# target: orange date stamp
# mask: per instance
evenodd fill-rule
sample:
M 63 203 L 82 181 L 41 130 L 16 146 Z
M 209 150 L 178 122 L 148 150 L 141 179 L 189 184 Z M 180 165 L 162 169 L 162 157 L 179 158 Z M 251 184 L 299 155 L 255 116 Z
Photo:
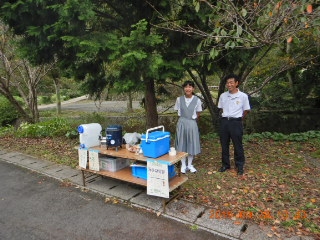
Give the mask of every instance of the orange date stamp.
M 240 210 L 236 212 L 229 210 L 216 210 L 212 209 L 211 211 L 210 209 L 210 218 L 213 219 L 244 219 L 249 220 L 255 218 L 257 218 L 263 220 L 276 220 L 276 219 L 284 221 L 291 220 L 289 219 L 296 220 L 302 220 L 307 218 L 308 216 L 307 212 L 304 210 L 298 210 L 294 212 L 291 212 L 287 210 L 272 211 L 270 210 L 259 211 L 257 212 Z

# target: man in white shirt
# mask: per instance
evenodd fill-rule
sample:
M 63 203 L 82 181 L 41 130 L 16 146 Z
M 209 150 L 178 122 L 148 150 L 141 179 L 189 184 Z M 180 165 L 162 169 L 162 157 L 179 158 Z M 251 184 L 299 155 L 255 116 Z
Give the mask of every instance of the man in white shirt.
M 250 110 L 250 106 L 248 96 L 244 93 L 239 90 L 240 78 L 236 75 L 232 74 L 225 77 L 226 86 L 228 89 L 228 91 L 221 94 L 218 104 L 218 108 L 222 110 L 222 115 L 220 123 L 220 141 L 222 149 L 222 166 L 219 170 L 219 172 L 224 172 L 231 168 L 230 161 L 229 151 L 230 143 L 231 138 L 234 148 L 234 157 L 238 175 L 244 175 L 244 170 L 245 158 L 242 140 L 243 136 L 243 120 Z

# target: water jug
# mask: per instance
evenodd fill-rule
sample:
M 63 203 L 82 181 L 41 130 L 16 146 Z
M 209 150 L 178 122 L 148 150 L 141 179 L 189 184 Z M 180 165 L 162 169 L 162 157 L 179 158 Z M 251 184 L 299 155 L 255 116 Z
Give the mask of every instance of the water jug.
M 101 134 L 102 128 L 100 124 L 98 123 L 91 123 L 89 124 L 82 124 L 78 127 L 80 146 L 82 148 L 89 148 L 95 146 L 99 146 L 100 144 Z

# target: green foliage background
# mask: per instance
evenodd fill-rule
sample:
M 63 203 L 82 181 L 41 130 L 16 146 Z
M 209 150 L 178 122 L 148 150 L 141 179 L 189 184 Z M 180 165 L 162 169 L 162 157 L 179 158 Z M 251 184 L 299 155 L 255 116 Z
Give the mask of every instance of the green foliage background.
M 19 114 L 7 99 L 2 96 L 0 96 L 0 126 L 4 126 L 9 124 L 13 124 L 15 120 L 19 118 Z

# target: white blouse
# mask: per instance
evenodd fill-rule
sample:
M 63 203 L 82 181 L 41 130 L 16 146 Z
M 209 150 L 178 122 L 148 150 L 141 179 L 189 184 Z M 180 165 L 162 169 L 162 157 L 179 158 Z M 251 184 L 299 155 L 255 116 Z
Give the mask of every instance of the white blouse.
M 192 116 L 193 119 L 196 119 L 197 117 L 197 112 L 202 112 L 202 108 L 201 101 L 198 97 L 198 100 Z M 180 111 L 180 98 L 179 96 L 176 100 L 175 107 L 174 105 L 174 110 L 178 111 L 178 116 L 181 116 Z M 190 98 L 186 98 L 184 95 L 185 99 L 185 101 L 187 108 L 193 99 L 195 97 L 193 96 Z

